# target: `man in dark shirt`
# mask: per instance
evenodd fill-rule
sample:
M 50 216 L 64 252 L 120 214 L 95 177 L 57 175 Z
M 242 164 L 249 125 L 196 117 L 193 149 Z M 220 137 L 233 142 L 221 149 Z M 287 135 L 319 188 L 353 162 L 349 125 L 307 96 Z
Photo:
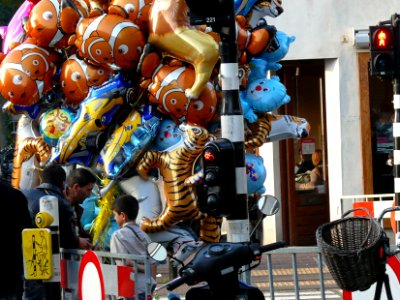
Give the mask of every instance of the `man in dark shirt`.
M 0 192 L 2 205 L 1 205 L 3 214 L 0 219 L 0 228 L 2 228 L 2 235 L 3 245 L 0 249 L 0 257 L 2 258 L 2 262 L 0 270 L 0 299 L 21 299 L 23 292 L 23 270 L 22 247 L 22 237 L 21 233 L 23 229 L 31 227 L 31 221 L 27 207 L 27 200 L 23 194 L 6 183 L 0 181 Z
M 83 209 L 81 205 L 85 199 L 91 196 L 92 190 L 97 179 L 95 175 L 89 169 L 85 168 L 76 168 L 69 173 L 67 177 L 66 198 L 74 209 L 76 216 L 76 225 L 79 230 L 79 236 L 86 238 L 91 238 L 88 232 L 85 231 L 82 226 L 80 220 L 83 213 Z

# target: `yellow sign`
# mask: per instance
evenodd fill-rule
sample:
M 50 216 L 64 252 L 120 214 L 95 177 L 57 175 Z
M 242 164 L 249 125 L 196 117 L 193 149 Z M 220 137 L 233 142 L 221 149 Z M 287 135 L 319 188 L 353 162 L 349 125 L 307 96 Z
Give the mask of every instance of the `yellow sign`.
M 51 278 L 53 274 L 52 257 L 52 250 L 51 235 L 50 230 L 46 228 L 40 229 L 24 229 L 22 232 L 23 258 L 24 260 L 24 274 L 25 278 L 29 280 L 38 279 L 42 279 L 46 280 Z

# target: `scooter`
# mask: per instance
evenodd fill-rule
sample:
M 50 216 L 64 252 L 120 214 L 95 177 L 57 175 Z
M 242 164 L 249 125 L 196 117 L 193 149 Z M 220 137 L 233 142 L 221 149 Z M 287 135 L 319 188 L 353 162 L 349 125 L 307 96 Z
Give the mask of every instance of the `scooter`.
M 262 253 L 287 246 L 284 241 L 280 241 L 266 245 L 261 245 L 258 243 L 245 242 L 231 243 L 227 242 L 207 244 L 198 249 L 191 261 L 182 267 L 179 271 L 180 276 L 157 288 L 156 291 L 165 288 L 170 291 L 175 289 L 184 284 L 192 286 L 187 292 L 185 296 L 185 300 L 198 300 L 202 299 L 213 300 L 235 300 L 239 299 L 260 300 L 264 300 L 264 296 L 261 290 L 256 287 L 241 282 L 238 275 L 243 266 L 248 266 L 247 271 L 259 265 L 261 260 Z M 265 215 L 270 215 L 277 212 L 276 198 L 270 196 L 262 198 L 260 202 L 261 209 Z M 161 261 L 165 260 L 167 254 L 161 245 L 155 243 L 151 243 L 148 248 L 148 253 L 156 260 Z M 206 282 L 206 285 L 196 286 L 199 282 Z M 252 266 L 249 265 L 253 262 L 257 262 Z

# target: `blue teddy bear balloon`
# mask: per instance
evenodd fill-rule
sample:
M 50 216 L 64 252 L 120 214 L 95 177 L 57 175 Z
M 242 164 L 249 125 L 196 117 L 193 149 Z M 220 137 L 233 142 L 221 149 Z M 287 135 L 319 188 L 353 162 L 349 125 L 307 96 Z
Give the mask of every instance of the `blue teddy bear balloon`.
M 275 110 L 284 104 L 287 104 L 290 100 L 290 96 L 287 95 L 286 87 L 280 82 L 279 76 L 272 76 L 271 79 L 266 78 L 266 74 L 268 66 L 268 62 L 260 59 L 252 59 L 251 62 L 252 67 L 249 77 L 246 89 L 240 93 L 240 98 L 244 117 L 251 123 L 254 123 L 258 118 L 256 112 L 261 113 L 269 112 Z
M 183 141 L 182 133 L 179 131 L 179 127 L 175 124 L 175 122 L 170 119 L 163 119 L 161 122 L 159 131 L 153 142 L 153 148 L 159 151 L 165 151 Z
M 279 46 L 275 51 L 269 52 L 266 51 L 256 56 L 256 58 L 265 60 L 268 63 L 266 68 L 269 70 L 273 70 L 274 71 L 278 70 L 282 68 L 282 65 L 278 63 L 280 61 L 285 57 L 289 50 L 289 47 L 291 43 L 295 41 L 295 36 L 290 36 L 285 33 L 281 31 L 277 31 L 275 39 L 276 38 L 279 44 Z
M 263 194 L 266 190 L 264 186 L 264 182 L 266 178 L 266 167 L 265 169 L 263 158 L 260 156 L 249 153 L 246 153 L 245 156 L 246 166 L 247 188 L 247 192 L 249 195 L 254 193 L 258 193 Z

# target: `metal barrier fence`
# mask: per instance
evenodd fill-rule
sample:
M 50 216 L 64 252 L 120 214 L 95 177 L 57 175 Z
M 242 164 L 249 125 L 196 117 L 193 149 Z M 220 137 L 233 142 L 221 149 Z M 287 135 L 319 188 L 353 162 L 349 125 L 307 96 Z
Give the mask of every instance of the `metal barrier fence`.
M 252 285 L 257 286 L 263 291 L 266 299 L 276 300 L 291 299 L 301 300 L 320 299 L 324 300 L 333 299 L 343 299 L 343 292 L 336 284 L 324 263 L 322 255 L 318 247 L 314 246 L 308 247 L 291 247 L 283 248 L 263 254 L 263 261 L 261 265 L 252 270 Z M 397 250 L 396 246 L 392 244 L 391 251 Z
M 92 251 L 88 251 L 73 249 L 61 249 L 61 277 L 62 299 L 78 299 L 78 293 L 103 293 L 107 299 L 116 299 L 120 296 L 131 298 L 138 294 L 135 284 L 138 281 L 140 274 L 144 274 L 145 290 L 146 296 L 151 295 L 152 285 L 151 277 L 150 258 L 144 255 L 113 254 L 108 252 Z M 139 265 L 143 266 L 145 272 L 141 273 L 133 271 L 138 269 Z
M 266 264 L 266 273 L 263 269 L 262 266 L 252 270 L 252 284 L 257 286 L 262 289 L 267 298 L 274 300 L 277 296 L 281 299 L 286 295 L 291 295 L 286 299 L 293 299 L 293 295 L 296 299 L 341 299 L 341 290 L 339 289 L 329 273 L 328 269 L 324 265 L 323 259 L 318 247 L 312 246 L 310 247 L 289 247 L 280 249 L 263 254 L 263 260 Z M 268 284 L 262 283 L 266 280 L 263 275 L 267 275 Z

